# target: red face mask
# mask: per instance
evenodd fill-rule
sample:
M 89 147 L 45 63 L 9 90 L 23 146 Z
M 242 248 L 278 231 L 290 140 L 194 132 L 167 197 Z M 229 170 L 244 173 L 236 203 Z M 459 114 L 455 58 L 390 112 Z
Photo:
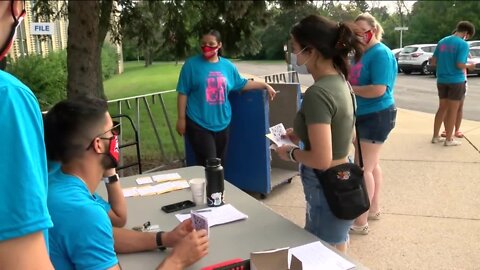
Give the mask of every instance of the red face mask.
M 219 48 L 218 46 L 214 47 L 208 46 L 203 46 L 201 47 L 203 54 L 203 56 L 207 59 L 209 59 L 217 55 Z
M 109 150 L 108 155 L 112 160 L 115 166 L 116 167 L 117 167 L 119 160 L 119 146 L 118 137 L 115 133 L 110 139 L 109 144 Z
M 365 44 L 368 44 L 371 40 L 373 36 L 373 34 L 372 30 L 369 30 L 365 32 L 364 35 L 364 40 Z
M 6 55 L 9 51 L 15 39 L 16 35 L 16 31 L 18 27 L 21 23 L 27 12 L 23 9 L 18 17 L 17 18 L 14 11 L 13 2 L 12 3 L 11 9 L 13 20 L 14 18 L 14 24 L 13 24 L 9 35 L 4 46 L 0 48 L 0 60 L 2 60 Z

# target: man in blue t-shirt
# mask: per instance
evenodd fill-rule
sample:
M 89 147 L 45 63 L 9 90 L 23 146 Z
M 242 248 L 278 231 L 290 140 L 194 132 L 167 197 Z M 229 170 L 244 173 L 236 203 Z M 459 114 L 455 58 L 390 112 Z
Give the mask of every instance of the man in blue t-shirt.
M 459 106 L 465 95 L 466 87 L 464 69 L 474 69 L 474 64 L 467 64 L 467 60 L 469 52 L 469 47 L 465 40 L 473 36 L 475 32 L 475 28 L 473 24 L 467 21 L 460 21 L 457 25 L 454 34 L 441 39 L 438 43 L 431 61 L 432 65 L 436 65 L 437 83 L 438 95 L 440 100 L 438 109 L 435 116 L 433 134 L 431 142 L 435 143 L 443 141 L 439 134 L 442 122 L 444 122 L 446 133 L 446 139 L 444 143 L 445 146 L 456 146 L 461 144 L 461 142 L 453 139 L 453 131 Z
M 206 255 L 208 248 L 208 238 L 205 230 L 194 231 L 190 220 L 183 222 L 173 230 L 169 232 L 148 233 L 113 227 L 103 203 L 93 194 L 106 172 L 117 166 L 119 157 L 118 142 L 119 126 L 114 126 L 109 114 L 106 101 L 96 98 L 84 96 L 57 103 L 45 116 L 45 141 L 48 158 L 62 163 L 60 168 L 49 173 L 48 208 L 55 226 L 49 230 L 50 257 L 56 269 L 120 269 L 115 252 L 127 253 L 151 250 L 158 248 L 173 247 L 172 251 L 157 269 L 184 269 Z M 108 191 L 119 187 L 118 175 L 112 175 L 105 180 Z
M 0 70 L 0 114 L 2 118 L 0 122 L 0 226 L 0 269 L 53 269 L 48 257 L 47 242 L 47 229 L 53 225 L 47 209 L 47 168 L 41 112 L 36 98 L 29 88 L 13 76 Z M 25 14 L 25 9 L 23 1 L 0 1 L 0 60 L 4 59 L 14 40 L 16 28 L 20 25 Z

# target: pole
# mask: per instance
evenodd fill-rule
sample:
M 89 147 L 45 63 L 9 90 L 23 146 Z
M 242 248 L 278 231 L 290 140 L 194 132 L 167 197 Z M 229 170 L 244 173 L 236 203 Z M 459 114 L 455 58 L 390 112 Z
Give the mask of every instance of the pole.
M 402 45 L 404 44 L 402 44 L 403 42 L 403 30 L 400 30 L 400 48 L 404 48 L 403 47 Z

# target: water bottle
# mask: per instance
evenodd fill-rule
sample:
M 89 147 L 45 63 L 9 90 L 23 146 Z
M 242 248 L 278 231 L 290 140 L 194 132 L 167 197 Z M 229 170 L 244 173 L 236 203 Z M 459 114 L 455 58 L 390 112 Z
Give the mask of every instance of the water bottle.
M 215 207 L 220 206 L 224 204 L 224 171 L 219 158 L 210 158 L 212 159 L 207 159 L 206 164 L 205 171 L 206 185 L 206 189 L 207 205 L 210 207 Z

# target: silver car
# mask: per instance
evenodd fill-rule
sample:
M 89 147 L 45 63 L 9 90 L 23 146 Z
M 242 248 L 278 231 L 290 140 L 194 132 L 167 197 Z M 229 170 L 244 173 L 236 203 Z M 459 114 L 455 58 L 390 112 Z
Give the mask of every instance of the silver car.
M 418 71 L 422 74 L 427 74 L 431 73 L 427 69 L 428 60 L 432 57 L 436 47 L 436 44 L 418 44 L 416 45 L 410 45 L 403 48 L 399 55 L 398 61 L 398 65 L 401 70 L 406 74 L 410 74 L 414 71 Z

